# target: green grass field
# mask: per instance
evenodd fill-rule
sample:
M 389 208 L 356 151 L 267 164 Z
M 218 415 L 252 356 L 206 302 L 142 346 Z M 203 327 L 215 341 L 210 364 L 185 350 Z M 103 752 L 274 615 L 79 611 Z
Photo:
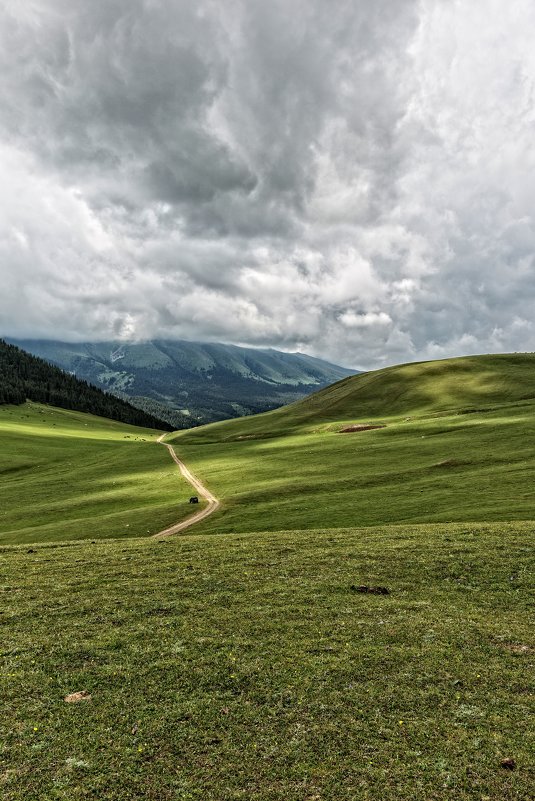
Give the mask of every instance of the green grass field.
M 513 355 L 459 359 L 397 367 L 344 380 L 306 400 L 266 414 L 178 433 L 170 438 L 180 455 L 223 501 L 222 512 L 201 524 L 200 532 L 230 532 L 372 525 L 395 523 L 535 519 L 535 355 Z M 387 427 L 356 433 L 339 433 L 342 428 L 357 423 L 380 423 Z
M 184 536 L 170 539 L 88 543 L 6 548 L 0 550 L 2 606 L 2 722 L 0 732 L 0 795 L 5 801 L 154 800 L 250 801 L 445 801 L 526 801 L 533 798 L 532 682 L 535 646 L 529 612 L 529 573 L 533 524 L 491 525 L 442 525 L 331 530 L 213 537 Z M 389 596 L 362 595 L 350 588 L 360 584 L 387 586 Z M 64 703 L 64 696 L 84 689 L 93 697 L 77 704 Z M 503 759 L 515 759 L 515 771 L 500 766 Z
M 0 406 L 0 478 L 1 482 L 0 543 L 16 543 L 132 536 L 148 536 L 188 515 L 189 485 L 181 479 L 165 448 L 155 443 L 158 432 L 130 426 L 94 416 L 49 407 L 29 402 L 23 406 Z
M 146 537 L 189 514 L 189 488 L 153 432 L 34 404 L 0 408 L 0 627 L 0 797 L 9 801 L 236 801 L 533 801 L 535 781 L 532 715 L 535 654 L 532 595 L 534 519 L 535 356 L 515 355 L 401 366 L 348 379 L 301 402 L 265 415 L 208 426 L 169 437 L 186 463 L 221 499 L 224 507 L 194 531 L 160 541 Z M 386 427 L 357 433 L 339 433 L 346 426 L 370 422 Z M 387 587 L 390 594 L 359 593 L 358 585 Z M 81 690 L 91 699 L 67 704 L 63 698 Z M 501 764 L 514 759 L 513 771 Z

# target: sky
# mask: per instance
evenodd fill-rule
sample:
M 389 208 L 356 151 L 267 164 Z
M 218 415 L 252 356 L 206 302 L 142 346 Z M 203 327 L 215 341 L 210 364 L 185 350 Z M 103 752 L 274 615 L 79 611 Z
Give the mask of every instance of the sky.
M 0 0 L 0 335 L 69 340 L 194 339 L 307 352 L 353 368 L 369 369 L 400 362 L 478 353 L 535 350 L 535 3 L 523 0 L 189 0 Z

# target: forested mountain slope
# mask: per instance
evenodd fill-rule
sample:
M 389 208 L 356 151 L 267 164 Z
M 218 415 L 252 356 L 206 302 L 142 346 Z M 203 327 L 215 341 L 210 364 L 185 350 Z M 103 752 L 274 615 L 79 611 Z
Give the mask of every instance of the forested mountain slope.
M 170 429 L 169 425 L 156 417 L 70 374 L 42 359 L 36 357 L 0 339 L 0 404 L 21 404 L 29 400 L 75 411 L 85 412 L 130 424 L 151 428 Z

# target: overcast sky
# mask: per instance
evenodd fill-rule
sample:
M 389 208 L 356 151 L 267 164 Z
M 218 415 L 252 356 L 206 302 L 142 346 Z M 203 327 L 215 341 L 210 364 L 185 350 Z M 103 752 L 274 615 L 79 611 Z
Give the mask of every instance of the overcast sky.
M 300 350 L 351 366 L 369 368 L 402 361 L 495 351 L 535 350 L 535 4 L 529 0 L 130 0 L 0 0 L 0 335 L 74 340 L 184 338 Z

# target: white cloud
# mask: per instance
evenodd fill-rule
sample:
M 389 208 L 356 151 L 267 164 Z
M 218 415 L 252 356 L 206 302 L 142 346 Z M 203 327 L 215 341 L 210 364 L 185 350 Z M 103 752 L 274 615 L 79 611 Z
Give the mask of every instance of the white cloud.
M 384 312 L 368 312 L 360 314 L 350 310 L 340 314 L 339 319 L 342 324 L 348 328 L 360 328 L 365 329 L 375 327 L 391 326 L 392 321 L 389 315 Z
M 495 350 L 534 350 L 535 154 L 535 51 L 532 46 L 535 8 L 529 0 L 475 0 L 468 4 L 438 0 L 378 0 L 333 7 L 327 0 L 233 1 L 112 0 L 102 5 L 76 0 L 5 2 L 0 17 L 0 251 L 3 293 L 0 299 L 0 334 L 62 338 L 165 337 L 204 338 L 304 350 L 355 366 L 371 367 L 403 360 Z

